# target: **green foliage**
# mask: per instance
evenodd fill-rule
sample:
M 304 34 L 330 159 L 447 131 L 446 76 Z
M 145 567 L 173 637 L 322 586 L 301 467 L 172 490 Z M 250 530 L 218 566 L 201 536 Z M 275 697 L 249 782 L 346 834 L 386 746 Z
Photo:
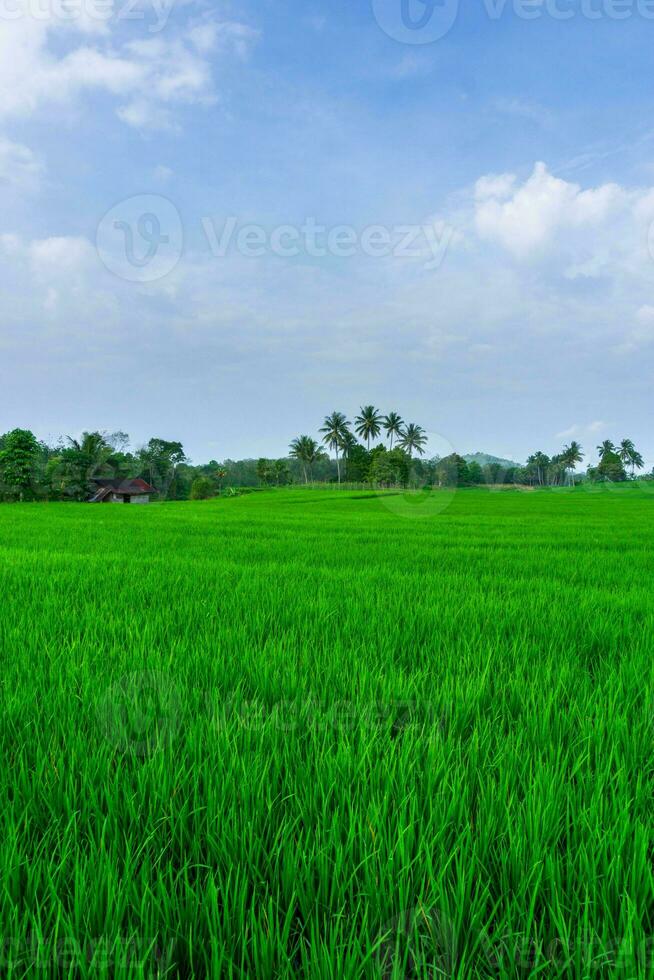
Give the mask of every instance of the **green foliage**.
M 345 475 L 345 480 L 352 483 L 365 482 L 368 478 L 372 458 L 370 453 L 365 447 L 357 442 L 350 450 L 346 458 Z
M 298 461 L 301 465 L 305 484 L 314 477 L 315 464 L 325 459 L 325 454 L 321 452 L 317 443 L 314 439 L 306 435 L 302 435 L 295 439 L 290 446 L 290 456 Z
M 409 480 L 411 461 L 409 455 L 401 449 L 397 448 L 389 451 L 383 446 L 377 446 L 370 454 L 370 464 L 368 472 L 368 479 L 373 485 L 381 487 L 406 486 Z
M 159 491 L 161 499 L 183 499 L 188 496 L 192 475 L 179 468 L 187 461 L 182 444 L 177 441 L 170 441 L 159 438 L 149 439 L 148 445 L 137 453 L 142 476 Z
M 468 465 L 462 457 L 455 453 L 440 460 L 436 468 L 436 475 L 439 486 L 451 487 L 468 485 L 471 481 Z
M 400 438 L 402 434 L 404 424 L 403 420 L 399 414 L 395 412 L 391 412 L 383 418 L 381 424 L 386 433 L 386 436 L 389 440 L 391 451 L 393 448 L 393 442 Z
M 146 446 L 131 452 L 127 433 L 84 432 L 79 439 L 69 438 L 53 448 L 37 443 L 30 466 L 19 469 L 27 484 L 9 483 L 6 476 L 17 476 L 18 470 L 0 466 L 0 500 L 39 499 L 87 501 L 95 488 L 95 478 L 126 479 L 140 477 L 157 487 L 159 500 L 186 500 L 192 497 L 193 482 L 204 477 L 211 482 L 212 496 L 229 488 L 281 487 L 293 483 L 340 483 L 343 474 L 347 483 L 371 482 L 381 487 L 401 486 L 415 488 L 434 486 L 527 484 L 536 487 L 571 485 L 584 479 L 574 471 L 583 458 L 583 448 L 574 441 L 553 457 L 537 451 L 522 468 L 509 461 L 479 453 L 472 456 L 423 459 L 428 436 L 416 423 L 405 424 L 397 412 L 382 416 L 374 406 L 364 406 L 356 420 L 356 431 L 369 442 L 383 431 L 394 456 L 377 460 L 375 454 L 389 451 L 382 444 L 371 451 L 357 441 L 344 414 L 336 411 L 326 417 L 320 432 L 335 458 L 331 460 L 313 437 L 304 434 L 291 442 L 287 459 L 210 460 L 207 464 L 191 465 L 180 442 L 154 438 Z M 598 446 L 600 465 L 588 469 L 587 480 L 621 482 L 636 475 L 645 465 L 632 440 L 624 439 L 617 448 L 609 439 Z M 8 460 L 6 442 L 13 434 L 0 437 L 0 459 Z
M 398 443 L 398 447 L 406 451 L 410 458 L 416 453 L 423 456 L 425 451 L 424 447 L 427 442 L 427 437 L 422 427 L 411 422 L 402 429 Z
M 380 434 L 383 421 L 382 417 L 378 410 L 372 405 L 361 407 L 360 413 L 355 420 L 355 431 L 357 435 L 366 440 L 367 448 L 369 448 L 371 439 L 376 439 Z
M 346 451 L 352 447 L 352 438 L 347 419 L 343 413 L 335 411 L 330 415 L 325 418 L 323 426 L 319 431 L 323 436 L 323 443 L 335 452 L 337 468 L 337 474 L 339 485 L 341 481 L 341 476 L 340 459 L 339 454 L 342 450 Z
M 15 429 L 2 437 L 2 442 L 0 452 L 0 482 L 4 488 L 3 494 L 10 499 L 24 500 L 33 497 L 35 492 L 35 467 L 39 451 L 39 445 L 31 430 Z
M 93 478 L 112 478 L 115 474 L 115 470 L 111 463 L 114 448 L 104 433 L 94 432 L 84 432 L 79 439 L 68 438 L 67 443 L 48 464 L 48 477 L 52 494 L 55 499 L 70 499 L 80 501 L 87 500 L 94 488 Z
M 190 491 L 190 500 L 206 500 L 215 496 L 216 490 L 214 483 L 208 476 L 199 476 L 194 479 Z
M 642 456 L 637 450 L 631 439 L 623 439 L 616 452 L 624 466 L 630 466 L 632 479 L 634 478 L 636 469 L 643 469 L 645 464 Z
M 473 460 L 474 461 L 467 462 L 468 480 L 472 485 L 479 485 L 485 482 L 484 477 L 484 473 L 481 466 L 477 461 Z
M 2 976 L 87 980 L 206 977 L 359 980 L 448 977 L 453 980 L 617 978 L 649 980 L 654 899 L 651 858 L 654 593 L 649 586 L 654 535 L 651 493 L 626 485 L 563 493 L 454 493 L 449 509 L 426 521 L 399 517 L 378 494 L 297 490 L 165 507 L 0 507 L 0 539 L 5 555 L 0 623 L 2 710 L 0 717 L 0 835 Z
M 590 468 L 588 472 L 591 481 L 596 482 L 623 482 L 627 480 L 627 475 L 622 460 L 616 451 L 609 450 L 605 450 L 597 467 Z
M 257 464 L 257 477 L 260 483 L 267 486 L 282 486 L 287 484 L 290 480 L 290 473 L 287 461 L 283 459 L 271 460 L 273 459 L 260 458 Z

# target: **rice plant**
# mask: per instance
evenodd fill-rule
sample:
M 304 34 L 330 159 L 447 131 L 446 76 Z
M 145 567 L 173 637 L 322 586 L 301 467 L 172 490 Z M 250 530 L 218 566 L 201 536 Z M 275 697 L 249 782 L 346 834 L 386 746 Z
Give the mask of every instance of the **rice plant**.
M 434 514 L 395 510 L 382 494 L 292 490 L 204 502 L 143 507 L 19 505 L 0 508 L 2 697 L 0 972 L 6 977 L 305 977 L 311 978 L 654 977 L 652 849 L 653 498 L 634 486 L 616 492 L 459 492 Z

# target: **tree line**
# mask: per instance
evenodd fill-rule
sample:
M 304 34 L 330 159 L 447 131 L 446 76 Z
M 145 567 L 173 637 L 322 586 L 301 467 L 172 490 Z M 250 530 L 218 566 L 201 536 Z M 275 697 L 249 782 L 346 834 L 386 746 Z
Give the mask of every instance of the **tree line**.
M 424 456 L 427 439 L 424 429 L 415 423 L 405 424 L 399 413 L 393 412 L 384 415 L 373 406 L 364 406 L 355 420 L 353 427 L 342 412 L 335 411 L 326 417 L 320 430 L 322 445 L 308 434 L 297 437 L 290 445 L 290 455 L 301 463 L 306 484 L 312 477 L 315 464 L 325 458 L 324 446 L 334 453 L 337 473 L 337 482 L 341 483 L 341 461 L 344 465 L 346 481 L 362 481 L 377 485 L 407 485 L 412 478 L 431 485 L 472 485 L 486 483 L 517 483 L 530 486 L 553 486 L 570 485 L 577 479 L 576 466 L 584 460 L 583 448 L 574 440 L 558 454 L 551 457 L 540 451 L 529 456 L 525 466 L 502 467 L 495 465 L 483 467 L 454 453 L 444 458 L 434 457 L 426 463 L 414 458 L 414 453 Z M 588 468 L 585 478 L 592 481 L 622 482 L 628 479 L 627 467 L 632 480 L 644 466 L 643 458 L 631 439 L 625 439 L 617 446 L 607 439 L 598 446 L 599 465 Z M 383 433 L 388 446 L 381 444 L 371 451 L 369 444 Z M 356 440 L 355 434 L 366 441 L 364 446 Z
M 180 471 L 187 460 L 181 443 L 157 438 L 150 439 L 146 445 L 132 452 L 129 448 L 129 437 L 123 432 L 106 433 L 84 432 L 80 438 L 67 437 L 52 447 L 37 439 L 30 430 L 15 429 L 0 437 L 0 500 L 87 500 L 94 487 L 94 478 L 124 479 L 141 478 L 157 488 L 163 497 L 177 498 L 180 491 Z
M 619 445 L 615 445 L 611 440 L 605 440 L 596 447 L 599 455 L 599 462 L 597 466 L 588 468 L 586 478 L 594 482 L 625 482 L 629 476 L 634 480 L 636 471 L 644 469 L 644 460 L 631 439 L 623 439 Z M 574 441 L 560 454 L 550 457 L 540 451 L 530 456 L 522 475 L 525 483 L 542 486 L 557 486 L 572 482 L 576 464 L 582 462 L 584 458 L 582 447 Z
M 575 468 L 585 459 L 582 447 L 575 441 L 552 457 L 540 451 L 531 455 L 524 466 L 490 463 L 483 465 L 454 453 L 442 458 L 437 455 L 425 460 L 427 435 L 418 423 L 405 423 L 396 411 L 384 415 L 373 406 L 364 406 L 351 424 L 341 411 L 326 416 L 319 430 L 319 440 L 304 434 L 291 441 L 287 458 L 210 461 L 203 465 L 192 465 L 180 441 L 152 438 L 143 446 L 132 451 L 127 433 L 85 432 L 78 438 L 68 437 L 51 446 L 37 440 L 31 431 L 17 428 L 0 437 L 0 500 L 88 500 L 97 478 L 128 479 L 141 477 L 156 488 L 161 500 L 205 499 L 237 489 L 315 483 L 354 483 L 382 487 L 460 486 L 514 484 L 541 487 L 570 485 L 583 480 L 621 482 L 632 479 L 644 468 L 643 458 L 629 438 L 615 444 L 607 439 L 598 446 L 599 462 L 580 475 Z

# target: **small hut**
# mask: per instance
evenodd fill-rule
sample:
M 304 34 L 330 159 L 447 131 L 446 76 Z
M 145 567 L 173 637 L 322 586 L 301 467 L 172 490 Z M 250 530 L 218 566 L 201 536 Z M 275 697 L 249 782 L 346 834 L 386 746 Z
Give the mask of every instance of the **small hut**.
M 89 499 L 90 503 L 101 503 L 148 504 L 151 496 L 157 492 L 155 488 L 142 479 L 116 480 L 115 479 L 93 479 L 96 489 Z

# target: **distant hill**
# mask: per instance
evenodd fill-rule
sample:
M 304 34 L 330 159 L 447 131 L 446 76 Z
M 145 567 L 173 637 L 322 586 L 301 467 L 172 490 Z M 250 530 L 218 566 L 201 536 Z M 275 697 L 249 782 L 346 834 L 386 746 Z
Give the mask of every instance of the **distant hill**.
M 507 469 L 523 465 L 512 461 L 489 454 L 478 452 L 474 454 L 463 455 L 463 459 L 467 462 L 476 462 L 482 467 L 489 464 L 497 464 Z

